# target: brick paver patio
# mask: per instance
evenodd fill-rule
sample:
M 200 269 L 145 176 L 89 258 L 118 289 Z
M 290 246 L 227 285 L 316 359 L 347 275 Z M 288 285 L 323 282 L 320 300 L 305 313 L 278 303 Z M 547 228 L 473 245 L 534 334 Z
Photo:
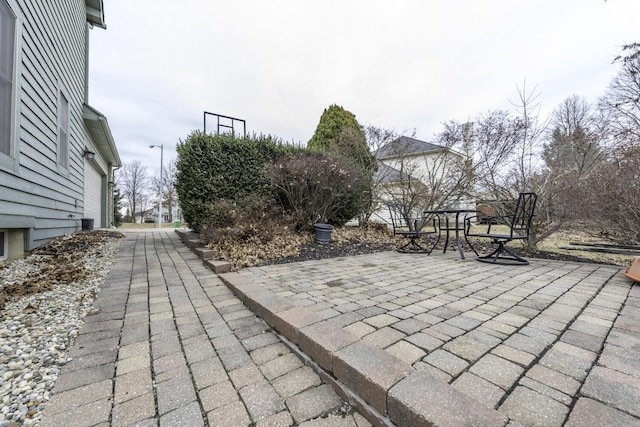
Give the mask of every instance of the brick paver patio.
M 640 426 L 640 290 L 614 266 L 533 260 L 529 266 L 494 266 L 435 252 L 431 256 L 388 252 L 350 257 L 244 269 L 237 272 L 214 274 L 194 253 L 180 242 L 177 234 L 162 232 L 127 234 L 108 281 L 95 303 L 101 312 L 89 318 L 70 354 L 74 357 L 55 384 L 53 399 L 47 404 L 42 425 L 192 425 L 309 425 L 369 426 L 363 415 L 376 425 L 511 426 Z M 359 409 L 345 417 L 316 418 L 340 408 L 343 398 Z
M 369 255 L 244 269 L 238 273 L 251 283 L 317 315 L 322 323 L 340 326 L 362 342 L 380 349 L 420 371 L 427 373 L 514 422 L 535 426 L 590 425 L 640 425 L 640 286 L 631 283 L 616 266 L 532 260 L 529 266 L 496 266 L 434 252 L 431 256 L 386 252 Z

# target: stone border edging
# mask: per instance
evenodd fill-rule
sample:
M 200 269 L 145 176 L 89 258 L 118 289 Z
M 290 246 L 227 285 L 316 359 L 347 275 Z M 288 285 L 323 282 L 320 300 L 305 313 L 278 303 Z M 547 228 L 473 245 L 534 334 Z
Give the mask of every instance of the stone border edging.
M 359 337 L 329 322 L 303 307 L 299 307 L 251 282 L 247 276 L 231 271 L 232 263 L 211 260 L 212 251 L 206 249 L 196 233 L 176 230 L 183 242 L 203 259 L 203 263 L 212 269 L 232 292 L 250 309 L 324 371 L 323 377 L 331 384 L 338 394 L 345 397 L 375 425 L 425 426 L 505 426 L 509 421 L 507 416 L 468 396 L 444 381 L 425 372 L 415 370 L 412 366 L 382 350 L 361 342 Z

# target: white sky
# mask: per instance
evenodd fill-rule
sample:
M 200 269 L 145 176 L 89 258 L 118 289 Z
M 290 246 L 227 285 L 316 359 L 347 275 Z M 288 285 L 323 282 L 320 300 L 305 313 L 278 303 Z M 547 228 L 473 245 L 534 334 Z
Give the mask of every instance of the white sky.
M 224 1 L 186 0 L 104 0 L 107 30 L 95 29 L 90 33 L 90 104 L 107 116 L 122 161 L 142 160 L 152 174 L 159 170 L 159 149 L 150 149 L 149 144 L 164 144 L 164 163 L 176 157 L 175 147 L 179 139 L 185 139 L 192 130 L 202 129 L 204 110 L 246 120 L 248 133 L 272 134 L 285 140 L 305 143 L 310 139 L 326 106 L 337 104 L 354 113 L 361 125 L 369 124 L 406 133 L 416 132 L 416 137 L 428 141 L 449 120 L 463 121 L 493 109 L 514 109 L 508 100 L 518 101 L 517 84 L 540 92 L 541 112 L 544 116 L 569 96 L 579 95 L 594 103 L 620 68 L 612 62 L 623 44 L 640 40 L 640 0 L 632 0 L 374 0 L 246 0 Z M 207 130 L 214 129 L 212 117 L 207 122 Z

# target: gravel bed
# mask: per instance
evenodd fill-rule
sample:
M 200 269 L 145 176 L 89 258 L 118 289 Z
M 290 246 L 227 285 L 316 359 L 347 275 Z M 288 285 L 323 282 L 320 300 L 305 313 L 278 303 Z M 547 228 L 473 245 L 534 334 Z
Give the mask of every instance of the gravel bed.
M 75 248 L 66 246 L 66 252 L 74 252 L 71 257 L 53 253 L 36 253 L 24 258 L 10 262 L 0 269 L 0 293 L 6 300 L 0 312 L 0 427 L 15 426 L 34 426 L 39 422 L 45 405 L 49 399 L 55 382 L 62 366 L 70 361 L 67 352 L 75 340 L 87 314 L 91 314 L 92 304 L 106 278 L 120 241 L 112 235 L 106 238 L 95 232 L 90 234 L 68 236 L 59 240 L 68 243 L 75 239 L 90 243 Z M 20 293 L 15 288 L 36 287 L 39 291 Z M 50 273 L 58 267 L 63 267 L 66 272 L 63 276 Z M 13 295 L 7 291 L 13 287 Z

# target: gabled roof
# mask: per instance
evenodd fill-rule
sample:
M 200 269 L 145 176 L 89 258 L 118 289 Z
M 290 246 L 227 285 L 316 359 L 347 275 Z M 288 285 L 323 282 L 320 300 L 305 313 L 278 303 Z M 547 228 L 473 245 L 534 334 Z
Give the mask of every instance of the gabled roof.
M 389 143 L 388 143 L 381 147 L 376 152 L 376 157 L 380 159 L 396 157 L 403 155 L 427 153 L 428 152 L 443 150 L 446 148 L 445 147 L 405 136 L 402 136 Z

